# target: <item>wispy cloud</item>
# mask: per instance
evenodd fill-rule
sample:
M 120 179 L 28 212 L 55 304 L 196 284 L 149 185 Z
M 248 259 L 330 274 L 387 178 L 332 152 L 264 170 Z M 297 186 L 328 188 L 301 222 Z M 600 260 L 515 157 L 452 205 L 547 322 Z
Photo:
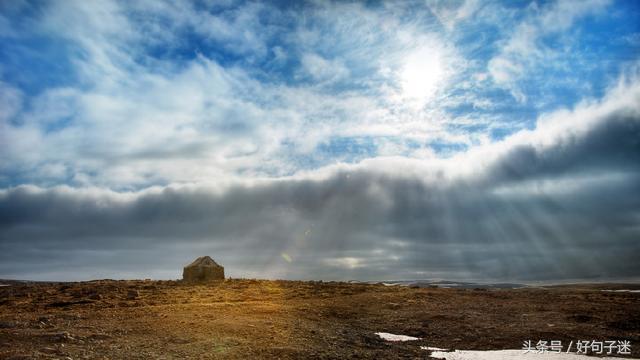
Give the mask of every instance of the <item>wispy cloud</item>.
M 562 62 L 563 52 L 573 50 L 572 44 L 561 44 L 562 48 L 546 45 L 544 39 L 550 36 L 561 36 L 570 29 L 575 22 L 588 15 L 596 15 L 605 11 L 612 1 L 606 0 L 597 0 L 581 1 L 563 0 L 540 7 L 536 2 L 531 3 L 526 10 L 527 14 L 500 48 L 499 53 L 489 61 L 488 69 L 493 79 L 498 85 L 506 87 L 518 101 L 523 102 L 527 100 L 526 95 L 519 85 L 520 80 L 541 67 L 554 66 L 565 66 Z

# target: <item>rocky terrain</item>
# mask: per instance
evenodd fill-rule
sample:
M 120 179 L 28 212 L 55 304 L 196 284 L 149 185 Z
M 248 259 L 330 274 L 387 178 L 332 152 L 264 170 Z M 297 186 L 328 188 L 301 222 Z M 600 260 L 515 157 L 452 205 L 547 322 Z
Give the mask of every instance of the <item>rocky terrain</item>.
M 426 358 L 430 352 L 419 347 L 426 346 L 453 349 L 521 349 L 524 340 L 560 340 L 564 343 L 580 340 L 631 340 L 633 357 L 640 357 L 640 293 L 607 291 L 616 287 L 600 285 L 509 289 L 450 289 L 325 282 L 246 280 L 214 281 L 205 285 L 187 285 L 177 281 L 120 281 L 106 280 L 76 283 L 13 283 L 0 287 L 0 358 L 5 359 L 153 359 L 318 358 Z M 376 331 L 419 337 L 418 341 L 390 342 L 377 337 Z M 627 284 L 617 289 L 638 289 Z

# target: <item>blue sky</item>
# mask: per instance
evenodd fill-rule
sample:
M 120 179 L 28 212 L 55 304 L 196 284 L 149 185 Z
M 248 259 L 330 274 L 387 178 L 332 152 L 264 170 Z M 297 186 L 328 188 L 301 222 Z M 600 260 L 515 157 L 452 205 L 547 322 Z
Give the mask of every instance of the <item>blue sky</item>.
M 137 1 L 9 1 L 0 3 L 0 189 L 8 218 L 12 219 L 16 204 L 10 205 L 11 194 L 23 191 L 45 197 L 72 193 L 91 204 L 106 195 L 109 206 L 123 202 L 133 206 L 150 191 L 206 187 L 213 203 L 237 191 L 251 194 L 253 187 L 312 181 L 315 185 L 338 184 L 337 179 L 366 172 L 374 179 L 380 171 L 399 181 L 417 177 L 437 194 L 444 187 L 456 187 L 458 192 L 434 195 L 460 211 L 459 193 L 476 191 L 514 196 L 513 188 L 496 180 L 493 190 L 480 190 L 486 180 L 508 175 L 497 164 L 517 168 L 505 158 L 527 146 L 543 151 L 569 150 L 613 115 L 635 110 L 640 52 L 640 4 L 636 1 L 591 0 L 577 1 L 369 1 L 365 2 Z M 520 175 L 521 189 L 530 196 L 531 181 L 541 190 L 556 183 L 567 191 L 568 176 L 584 186 L 602 181 L 601 173 L 636 175 L 635 170 L 593 168 L 574 174 L 567 169 L 584 169 L 580 164 L 558 170 L 555 175 Z M 332 253 L 326 263 L 349 269 L 367 269 L 366 260 L 376 256 Z M 407 236 L 418 244 L 439 235 L 453 240 L 471 235 L 425 231 Z M 549 225 L 559 233 L 571 232 L 544 222 L 526 235 L 539 238 Z M 381 186 L 378 201 L 399 196 L 392 186 Z M 345 237 L 345 244 L 363 235 L 354 229 L 326 237 Z M 297 240 L 290 233 L 274 253 L 276 258 Z M 525 218 L 545 202 L 536 197 L 521 215 Z M 3 246 L 14 251 L 9 236 L 18 228 L 6 225 Z M 545 170 L 550 156 L 535 158 L 532 166 Z M 136 231 L 125 230 L 113 238 L 136 238 Z M 374 237 L 392 243 L 399 240 L 376 231 Z M 334 277 L 374 275 L 363 270 L 363 274 L 327 273 Z M 328 227 L 337 226 L 329 216 L 316 220 Z M 387 213 L 378 221 L 397 227 Z M 284 201 L 295 209 L 301 196 Z M 95 233 L 77 239 L 88 245 Z M 418 276 L 420 268 L 397 276 Z M 228 237 L 210 229 L 210 238 Z M 287 276 L 289 270 L 279 268 L 272 273 Z M 637 268 L 618 272 L 634 276 Z M 600 114 L 601 120 L 591 120 L 590 113 Z M 453 257 L 461 251 L 441 250 Z M 590 217 L 572 214 L 584 223 Z M 124 247 L 115 245 L 110 251 L 124 251 Z M 514 230 L 503 224 L 505 234 Z M 597 149 L 598 139 L 588 149 Z M 358 202 L 343 205 L 358 208 Z

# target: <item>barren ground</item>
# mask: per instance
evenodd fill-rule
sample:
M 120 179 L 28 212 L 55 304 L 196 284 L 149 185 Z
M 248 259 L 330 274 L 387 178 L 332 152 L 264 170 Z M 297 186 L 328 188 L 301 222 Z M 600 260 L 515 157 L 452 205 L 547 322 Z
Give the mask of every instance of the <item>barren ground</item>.
M 565 344 L 578 340 L 631 340 L 633 357 L 640 357 L 640 293 L 600 291 L 615 285 L 577 286 L 492 290 L 421 288 L 347 283 L 250 280 L 226 280 L 203 285 L 188 285 L 173 281 L 118 281 L 105 280 L 80 283 L 22 284 L 0 287 L 0 359 L 42 358 L 104 359 L 239 358 L 426 358 L 428 354 L 420 345 L 460 349 L 520 349 L 524 340 L 560 340 Z M 374 332 L 387 332 L 419 337 L 423 340 L 390 344 L 378 338 Z

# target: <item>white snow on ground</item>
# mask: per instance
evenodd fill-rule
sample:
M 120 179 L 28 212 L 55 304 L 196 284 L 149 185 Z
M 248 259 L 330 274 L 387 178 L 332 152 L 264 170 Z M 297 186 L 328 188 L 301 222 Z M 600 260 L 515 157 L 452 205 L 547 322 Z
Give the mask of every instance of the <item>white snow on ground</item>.
M 376 332 L 378 333 L 374 333 L 383 339 L 389 341 L 407 341 L 420 340 L 419 338 L 410 336 L 402 335 L 390 334 L 392 333 Z
M 487 351 L 461 350 L 457 350 L 452 352 L 435 351 L 431 353 L 430 357 L 435 359 L 456 360 L 509 360 L 513 359 L 534 360 L 543 360 L 547 359 L 552 360 L 576 360 L 595 359 L 592 357 L 569 353 L 562 353 L 548 352 L 540 353 L 530 352 L 526 353 L 522 350 L 509 350 Z M 623 357 L 600 357 L 599 359 L 621 359 L 640 360 Z
M 420 347 L 421 350 L 438 351 L 445 351 L 448 349 L 439 348 L 437 347 L 421 346 Z
M 623 289 L 621 290 L 602 290 L 600 291 L 609 292 L 625 292 L 636 293 L 640 293 L 640 290 L 633 290 Z

